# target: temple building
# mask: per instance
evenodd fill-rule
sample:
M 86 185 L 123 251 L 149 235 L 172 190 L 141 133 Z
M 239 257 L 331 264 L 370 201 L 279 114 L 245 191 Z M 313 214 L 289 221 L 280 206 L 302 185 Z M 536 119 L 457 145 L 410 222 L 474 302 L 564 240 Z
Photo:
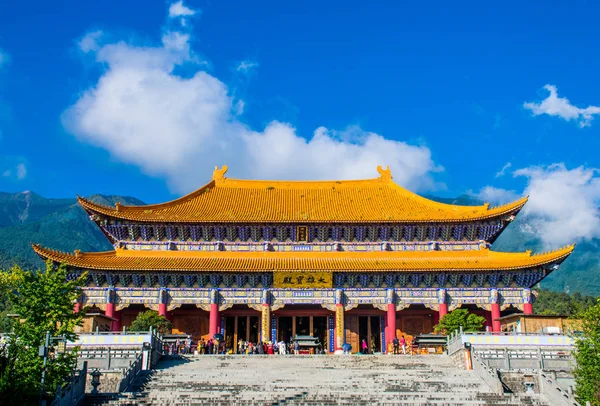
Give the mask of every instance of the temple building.
M 499 207 L 446 205 L 419 196 L 394 183 L 389 168 L 378 167 L 379 178 L 347 181 L 263 181 L 228 179 L 226 166 L 215 169 L 212 180 L 200 189 L 171 202 L 142 206 L 102 206 L 80 197 L 80 204 L 115 247 L 113 251 L 63 253 L 36 245 L 32 247 L 42 258 L 66 264 L 73 276 L 88 271 L 87 284 L 77 306 L 84 306 L 94 313 L 102 312 L 113 320 L 113 331 L 129 325 L 140 311 L 154 309 L 172 321 L 176 333 L 190 334 L 196 339 L 222 333 L 229 348 L 236 348 L 238 340 L 259 341 L 289 340 L 296 335 L 317 335 L 330 353 L 348 342 L 356 353 L 363 338 L 384 352 L 394 336 L 410 338 L 418 334 L 431 332 L 441 316 L 461 306 L 486 317 L 488 330 L 500 331 L 500 316 L 513 312 L 532 313 L 532 287 L 560 265 L 574 249 L 574 245 L 541 254 L 494 252 L 489 247 L 526 203 L 527 197 Z

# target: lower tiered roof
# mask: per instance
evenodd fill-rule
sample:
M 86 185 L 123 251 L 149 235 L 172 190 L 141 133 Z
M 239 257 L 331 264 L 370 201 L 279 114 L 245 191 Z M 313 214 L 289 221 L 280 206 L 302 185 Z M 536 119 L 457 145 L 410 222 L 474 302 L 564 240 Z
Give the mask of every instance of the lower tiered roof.
M 520 253 L 509 253 L 495 252 L 487 249 L 464 251 L 340 252 L 243 252 L 185 251 L 141 251 L 118 249 L 112 251 L 93 253 L 83 253 L 76 251 L 72 254 L 48 249 L 37 245 L 32 245 L 35 252 L 43 258 L 75 268 L 95 270 L 168 271 L 223 271 L 227 272 L 302 271 L 322 271 L 343 272 L 376 271 L 478 271 L 527 269 L 552 264 L 559 264 L 573 251 L 574 245 L 567 246 L 560 249 L 544 253 L 532 255 L 531 251 Z

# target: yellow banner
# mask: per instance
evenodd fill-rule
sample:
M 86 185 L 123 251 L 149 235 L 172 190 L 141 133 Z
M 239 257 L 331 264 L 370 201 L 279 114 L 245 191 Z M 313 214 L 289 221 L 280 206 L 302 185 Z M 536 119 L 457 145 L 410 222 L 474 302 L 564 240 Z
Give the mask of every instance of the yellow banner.
M 274 288 L 332 288 L 332 272 L 274 272 Z

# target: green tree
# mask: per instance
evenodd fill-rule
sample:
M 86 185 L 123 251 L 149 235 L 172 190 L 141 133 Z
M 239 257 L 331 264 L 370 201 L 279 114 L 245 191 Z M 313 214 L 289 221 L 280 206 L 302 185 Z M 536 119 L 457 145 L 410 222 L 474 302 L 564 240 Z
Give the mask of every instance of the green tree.
M 0 355 L 0 399 L 8 404 L 36 404 L 39 394 L 40 382 L 43 365 L 43 360 L 38 354 L 38 349 L 45 341 L 46 331 L 50 331 L 51 337 L 63 336 L 71 341 L 77 338 L 73 328 L 81 323 L 83 312 L 73 313 L 73 305 L 80 294 L 86 275 L 68 281 L 66 266 L 54 266 L 50 260 L 46 265 L 45 271 L 25 271 L 16 267 L 12 269 L 14 277 L 9 295 L 13 305 L 12 311 L 20 316 L 12 322 L 12 332 L 9 336 L 7 345 L 2 347 Z M 51 343 L 46 371 L 45 388 L 45 397 L 51 398 L 57 386 L 64 384 L 75 364 L 77 355 L 75 350 L 60 354 L 55 351 L 54 343 Z
M 448 334 L 453 332 L 461 327 L 462 327 L 463 331 L 482 331 L 486 319 L 484 317 L 469 313 L 468 309 L 455 309 L 455 310 L 445 315 L 440 319 L 439 323 L 434 327 L 434 331 L 439 333 Z
M 156 311 L 149 310 L 144 312 L 139 313 L 135 320 L 132 323 L 129 329 L 132 331 L 148 331 L 152 327 L 158 331 L 162 334 L 167 334 L 171 332 L 172 327 L 172 323 L 163 316 L 158 314 Z
M 14 313 L 13 308 L 12 293 L 18 281 L 22 276 L 22 273 L 18 267 L 14 267 L 9 270 L 0 270 L 0 332 L 5 333 L 10 331 L 11 321 L 9 314 Z
M 588 401 L 595 406 L 600 406 L 600 300 L 598 300 L 596 305 L 591 307 L 581 314 L 582 324 L 582 335 L 576 338 L 574 355 L 576 362 L 575 372 L 576 386 L 576 395 L 580 403 L 583 404 Z
M 564 292 L 557 292 L 541 289 L 537 291 L 537 297 L 534 303 L 534 314 L 553 315 L 558 315 L 575 316 L 583 312 L 596 303 L 596 298 L 591 296 L 581 295 L 578 291 L 570 295 Z

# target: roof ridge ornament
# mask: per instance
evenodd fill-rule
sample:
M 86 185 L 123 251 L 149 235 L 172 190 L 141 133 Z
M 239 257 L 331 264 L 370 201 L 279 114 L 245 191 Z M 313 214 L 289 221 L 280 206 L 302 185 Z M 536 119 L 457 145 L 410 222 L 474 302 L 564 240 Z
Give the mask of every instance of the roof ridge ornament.
M 392 178 L 391 169 L 388 167 L 390 166 L 386 166 L 384 170 L 382 166 L 377 166 L 377 170 L 380 174 L 380 175 L 379 179 L 383 181 L 390 181 L 394 178 Z
M 213 172 L 213 175 L 212 179 L 216 181 L 226 180 L 225 173 L 227 172 L 228 168 L 227 164 L 226 166 L 225 164 L 220 170 L 218 166 L 215 166 L 215 168 Z

